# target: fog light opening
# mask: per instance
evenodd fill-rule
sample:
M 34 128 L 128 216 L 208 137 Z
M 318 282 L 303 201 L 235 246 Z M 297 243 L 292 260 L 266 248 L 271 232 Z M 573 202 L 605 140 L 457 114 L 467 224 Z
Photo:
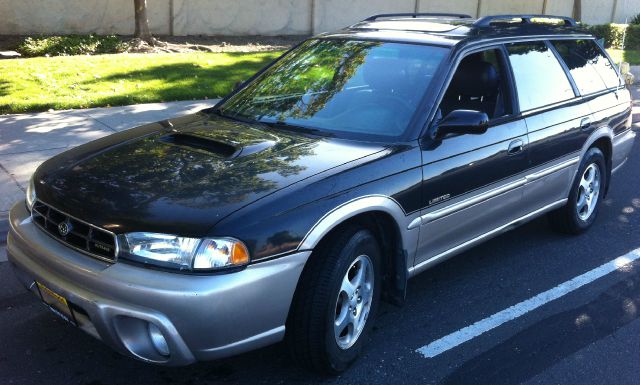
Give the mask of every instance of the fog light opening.
M 153 346 L 159 354 L 165 357 L 169 357 L 169 349 L 167 341 L 158 327 L 152 323 L 148 323 L 148 332 Z

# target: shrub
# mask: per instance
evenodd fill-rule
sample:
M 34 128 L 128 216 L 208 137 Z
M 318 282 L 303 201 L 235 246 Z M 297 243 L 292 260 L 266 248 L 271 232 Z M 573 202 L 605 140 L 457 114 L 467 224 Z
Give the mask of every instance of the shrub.
M 629 21 L 629 24 L 634 25 L 640 25 L 640 13 L 635 16 Z
M 623 35 L 626 25 L 622 24 L 603 24 L 601 25 L 594 25 L 588 27 L 589 31 L 593 34 L 599 39 L 604 39 L 604 47 L 609 48 L 621 49 L 622 45 Z
M 640 25 L 638 24 L 628 25 L 625 42 L 625 49 L 640 50 Z
M 101 36 L 93 35 L 42 36 L 43 37 L 27 37 L 20 45 L 17 50 L 21 54 L 28 57 L 39 56 L 60 56 L 96 54 L 115 53 L 124 52 L 127 48 L 126 44 L 116 35 Z
M 623 24 L 604 24 L 602 25 L 597 25 L 589 26 L 588 28 L 590 32 L 600 39 L 604 39 L 604 44 L 606 48 L 623 49 L 640 49 L 640 24 L 631 24 L 627 25 Z M 624 39 L 624 48 L 623 45 L 623 37 L 626 29 L 626 36 Z

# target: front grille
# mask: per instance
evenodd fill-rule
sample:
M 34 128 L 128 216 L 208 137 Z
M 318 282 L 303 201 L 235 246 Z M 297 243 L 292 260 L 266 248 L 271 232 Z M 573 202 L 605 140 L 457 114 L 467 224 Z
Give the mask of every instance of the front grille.
M 115 235 L 112 233 L 68 215 L 40 201 L 35 201 L 32 211 L 33 222 L 54 238 L 75 249 L 96 258 L 115 263 L 117 250 Z

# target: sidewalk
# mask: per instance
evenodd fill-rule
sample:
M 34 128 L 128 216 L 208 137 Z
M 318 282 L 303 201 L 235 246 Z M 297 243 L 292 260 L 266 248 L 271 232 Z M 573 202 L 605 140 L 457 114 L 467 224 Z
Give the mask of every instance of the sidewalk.
M 104 136 L 144 124 L 194 112 L 213 105 L 218 100 L 202 100 L 165 103 L 145 104 L 121 107 L 87 109 L 11 115 L 0 115 L 0 243 L 2 243 L 3 221 L 13 203 L 24 198 L 25 192 L 30 176 L 40 163 L 57 154 L 73 147 Z
M 630 71 L 634 76 L 635 80 L 635 84 L 633 85 L 637 87 L 639 83 L 640 85 L 640 65 L 636 65 L 638 66 L 630 66 Z

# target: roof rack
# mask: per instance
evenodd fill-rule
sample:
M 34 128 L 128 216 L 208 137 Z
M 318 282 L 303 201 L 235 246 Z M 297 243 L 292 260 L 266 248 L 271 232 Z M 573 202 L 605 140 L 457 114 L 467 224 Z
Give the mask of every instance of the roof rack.
M 578 26 L 577 22 L 573 18 L 561 16 L 530 14 L 524 15 L 498 15 L 486 16 L 481 18 L 474 22 L 473 26 L 480 27 L 490 27 L 492 23 L 501 20 L 517 19 L 521 19 L 521 23 L 526 24 L 533 24 L 532 20 L 537 18 L 542 19 L 553 19 L 562 20 L 566 26 Z
M 368 17 L 362 21 L 374 21 L 380 18 L 400 17 L 421 18 L 437 18 L 441 17 L 446 18 L 472 18 L 471 16 L 466 14 L 448 13 L 391 13 L 387 14 L 378 14 Z

